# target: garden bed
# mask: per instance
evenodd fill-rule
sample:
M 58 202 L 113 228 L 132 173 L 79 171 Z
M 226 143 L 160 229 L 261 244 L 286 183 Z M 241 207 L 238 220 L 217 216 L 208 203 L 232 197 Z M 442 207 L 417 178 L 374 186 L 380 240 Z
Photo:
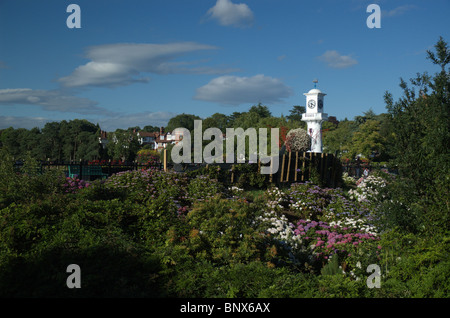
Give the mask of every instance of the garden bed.
M 449 276 L 448 243 L 446 236 L 424 237 L 389 224 L 385 209 L 380 211 L 379 195 L 384 193 L 380 183 L 374 188 L 359 185 L 350 192 L 343 189 L 324 188 L 310 182 L 298 183 L 280 188 L 265 183 L 245 189 L 220 182 L 215 174 L 165 172 L 155 169 L 120 172 L 104 180 L 88 182 L 63 176 L 57 170 L 41 174 L 17 174 L 3 165 L 0 204 L 0 295 L 11 297 L 401 297 L 448 297 Z M 66 288 L 67 274 L 64 269 L 70 264 L 78 264 L 82 271 L 82 289 Z M 372 263 L 380 267 L 381 288 L 370 288 L 367 282 L 369 276 L 367 269 Z

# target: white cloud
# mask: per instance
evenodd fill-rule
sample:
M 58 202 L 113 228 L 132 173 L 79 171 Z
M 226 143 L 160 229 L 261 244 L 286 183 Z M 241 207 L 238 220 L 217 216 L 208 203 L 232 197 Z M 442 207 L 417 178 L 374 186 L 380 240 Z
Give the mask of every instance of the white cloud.
M 157 112 L 145 112 L 129 114 L 123 114 L 119 115 L 100 118 L 97 121 L 102 129 L 108 131 L 115 131 L 117 128 L 126 129 L 130 127 L 138 126 L 142 128 L 148 125 L 156 126 L 159 127 L 166 126 L 169 120 L 177 114 L 171 112 L 163 111 L 159 111 Z
M 0 105 L 37 105 L 48 111 L 73 112 L 83 114 L 94 114 L 98 113 L 107 114 L 108 111 L 100 107 L 95 106 L 99 103 L 88 99 L 77 97 L 60 90 L 38 90 L 27 88 L 18 88 L 16 89 L 0 89 Z
M 212 18 L 217 20 L 220 25 L 227 26 L 243 27 L 250 26 L 253 22 L 254 18 L 253 13 L 247 5 L 242 3 L 238 4 L 234 4 L 229 0 L 217 0 L 216 4 L 208 10 L 207 14 Z
M 117 128 L 126 129 L 130 127 L 138 126 L 142 128 L 148 125 L 151 125 L 159 127 L 166 126 L 169 120 L 178 114 L 170 112 L 160 111 L 158 112 L 145 112 L 139 113 L 114 115 L 95 118 L 96 117 L 85 118 L 90 122 L 96 124 L 98 122 L 102 130 L 111 131 L 115 131 Z M 0 116 L 0 129 L 5 129 L 9 127 L 31 129 L 35 127 L 43 128 L 47 122 L 53 122 L 55 121 L 60 122 L 62 120 L 51 119 L 42 117 L 20 116 Z M 65 120 L 71 120 L 75 118 L 65 118 Z
M 381 15 L 382 18 L 387 17 L 392 17 L 401 15 L 410 10 L 416 9 L 418 7 L 415 5 L 403 5 L 401 6 L 400 6 L 391 10 L 382 10 Z
M 322 55 L 318 57 L 319 60 L 328 64 L 329 67 L 334 68 L 347 68 L 352 66 L 358 63 L 355 59 L 348 55 L 347 56 L 341 55 L 336 51 L 334 50 L 330 50 L 328 51 L 327 51 Z
M 194 62 L 172 61 L 175 59 L 188 53 L 196 51 L 217 49 L 218 47 L 190 42 L 183 42 L 181 43 L 156 44 L 122 43 L 90 47 L 87 51 L 86 57 L 92 60 L 87 63 L 78 67 L 68 76 L 60 78 L 58 82 L 67 87 L 98 86 L 114 87 L 127 85 L 138 82 L 147 82 L 151 79 L 140 74 L 144 73 L 167 74 L 181 73 L 192 74 L 222 74 L 235 70 L 206 67 L 187 67 L 187 65 L 197 64 L 200 62 Z
M 282 99 L 292 95 L 292 90 L 284 84 L 278 79 L 260 74 L 252 77 L 224 76 L 215 78 L 205 85 L 197 89 L 194 99 L 232 105 L 237 105 L 245 103 L 252 103 L 261 102 L 270 104 L 271 103 L 280 102 Z
M 41 128 L 44 127 L 45 123 L 49 122 L 53 121 L 52 120 L 41 117 L 36 117 L 16 116 L 0 116 L 0 129 L 5 129 L 11 127 L 15 129 L 21 128 L 30 129 L 37 127 Z

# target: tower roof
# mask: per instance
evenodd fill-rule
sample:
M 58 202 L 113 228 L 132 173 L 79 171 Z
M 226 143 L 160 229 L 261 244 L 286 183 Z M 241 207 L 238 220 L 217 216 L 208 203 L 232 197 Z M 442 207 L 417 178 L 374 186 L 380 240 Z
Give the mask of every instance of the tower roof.
M 325 96 L 326 94 L 321 92 L 319 89 L 313 88 L 315 89 L 311 89 L 308 93 L 304 93 L 304 95 L 320 95 L 318 94 Z

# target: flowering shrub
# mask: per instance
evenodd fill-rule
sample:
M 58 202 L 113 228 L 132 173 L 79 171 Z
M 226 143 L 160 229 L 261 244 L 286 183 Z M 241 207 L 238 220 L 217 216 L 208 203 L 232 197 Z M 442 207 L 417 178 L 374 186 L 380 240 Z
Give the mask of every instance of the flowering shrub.
M 369 202 L 374 200 L 378 194 L 380 188 L 386 187 L 386 182 L 383 178 L 371 175 L 366 178 L 362 177 L 356 182 L 357 188 L 349 190 L 350 199 L 354 199 L 360 202 Z
M 76 176 L 72 178 L 68 176 L 65 180 L 65 182 L 62 186 L 65 193 L 76 193 L 77 191 L 90 186 L 90 183 L 83 180 L 81 180 Z
M 330 201 L 331 197 L 329 193 L 332 189 L 321 188 L 318 186 L 308 182 L 306 183 L 300 183 L 292 184 L 290 188 L 286 192 L 289 202 L 289 208 L 300 216 L 304 218 L 316 218 L 321 215 L 326 207 Z
M 136 158 L 137 162 L 141 164 L 145 164 L 148 166 L 156 166 L 160 161 L 160 153 L 156 150 L 144 149 L 142 149 L 137 152 L 137 156 Z
M 268 208 L 274 211 L 282 211 L 284 210 L 287 203 L 287 197 L 285 193 L 278 188 L 276 187 L 272 187 L 268 189 L 267 189 L 265 193 L 266 205 Z
M 236 297 L 447 297 L 449 283 L 448 238 L 439 234 L 430 239 L 421 229 L 431 223 L 422 215 L 420 201 L 413 199 L 417 190 L 409 180 L 401 179 L 394 183 L 386 177 L 386 187 L 375 178 L 361 179 L 352 200 L 342 189 L 323 188 L 309 182 L 294 184 L 288 187 L 254 191 L 219 182 L 223 172 L 213 166 L 190 174 L 160 171 L 155 169 L 117 173 L 106 180 L 96 180 L 89 184 L 76 178 L 66 178 L 62 171 L 54 170 L 33 173 L 33 165 L 27 168 L 30 173 L 15 173 L 12 159 L 2 157 L 0 151 L 0 212 L 0 296 L 74 296 L 73 292 L 50 278 L 59 276 L 58 271 L 71 262 L 87 265 L 83 280 L 92 287 L 78 296 Z M 378 264 L 382 272 L 382 288 L 367 289 L 366 280 L 369 274 L 366 270 L 369 264 Z M 359 190 L 367 192 L 364 200 L 358 200 Z M 368 198 L 377 198 L 374 204 L 367 204 Z M 17 280 L 16 277 L 32 277 L 32 280 Z M 48 272 L 50 263 L 58 270 Z M 253 171 L 255 165 L 245 168 Z M 255 179 L 255 189 L 260 181 Z
M 106 160 L 104 159 L 100 160 L 96 159 L 98 160 L 92 160 L 88 162 L 88 165 L 99 166 L 97 165 L 104 166 L 112 165 L 114 166 L 118 165 L 122 165 L 126 163 L 121 160 Z
M 354 178 L 351 176 L 349 176 L 348 172 L 344 172 L 342 175 L 342 180 L 348 185 L 355 185 L 356 183 L 355 178 Z
M 195 203 L 187 215 L 184 227 L 179 227 L 168 232 L 168 242 L 162 251 L 171 262 L 182 262 L 192 259 L 201 259 L 218 264 L 236 263 L 259 259 L 265 255 L 264 234 L 261 227 L 262 222 L 258 216 L 262 215 L 259 206 L 241 199 L 230 200 L 217 197 L 213 200 L 207 200 Z
M 125 191 L 130 199 L 140 202 L 148 202 L 154 200 L 159 197 L 163 196 L 172 201 L 178 209 L 184 206 L 188 200 L 186 190 L 187 182 L 187 178 L 174 172 L 166 172 L 153 168 L 146 170 L 138 170 L 121 172 L 113 175 L 105 181 L 105 186 L 108 188 L 119 189 Z
M 310 247 L 318 260 L 322 259 L 326 260 L 335 254 L 340 254 L 344 258 L 357 251 L 358 246 L 368 241 L 378 240 L 374 234 L 358 230 L 353 227 L 342 226 L 335 223 L 332 225 L 322 221 L 299 220 L 297 227 L 293 232 L 301 238 L 301 239 L 306 241 L 306 245 Z
M 311 138 L 308 134 L 307 131 L 301 128 L 297 128 L 299 129 L 294 129 L 289 131 L 286 137 L 285 143 L 287 151 L 292 152 L 302 152 L 307 151 L 310 149 L 311 145 Z
M 266 209 L 263 219 L 267 224 L 266 232 L 283 247 L 289 256 L 289 260 L 294 264 L 303 265 L 305 261 L 309 264 L 321 268 L 335 253 L 340 259 L 344 267 L 349 266 L 351 256 L 364 254 L 363 250 L 373 250 L 373 246 L 367 243 L 377 239 L 378 229 L 374 226 L 371 210 L 355 201 L 349 200 L 341 189 L 322 188 L 309 182 L 292 184 L 289 188 L 282 190 L 275 187 L 267 190 L 264 197 Z M 298 220 L 296 225 L 289 221 L 286 215 L 295 216 Z M 353 261 L 350 266 L 354 266 L 357 261 Z
M 294 233 L 295 226 L 289 221 L 285 215 L 278 213 L 274 211 L 268 211 L 270 212 L 265 212 L 263 216 L 259 217 L 261 221 L 265 226 L 265 230 L 270 239 L 276 243 L 279 247 L 280 252 L 284 252 L 291 263 L 297 264 L 300 262 L 296 258 L 294 254 L 300 250 L 304 251 L 301 238 Z
M 243 193 L 244 191 L 245 190 L 236 186 L 232 186 L 228 188 L 229 193 L 230 193 L 233 198 L 237 198 L 241 196 Z
M 371 219 L 370 210 L 365 206 L 348 199 L 342 189 L 322 188 L 309 182 L 303 183 L 293 183 L 288 189 L 281 190 L 276 187 L 272 187 L 266 191 L 264 196 L 266 205 L 269 210 L 290 212 L 298 218 L 310 219 L 328 221 L 341 219 L 345 217 L 349 217 L 366 218 Z
M 207 176 L 200 175 L 189 181 L 188 190 L 188 197 L 191 202 L 207 200 L 212 198 L 217 195 L 221 195 L 224 190 L 222 184 L 215 179 L 211 179 Z

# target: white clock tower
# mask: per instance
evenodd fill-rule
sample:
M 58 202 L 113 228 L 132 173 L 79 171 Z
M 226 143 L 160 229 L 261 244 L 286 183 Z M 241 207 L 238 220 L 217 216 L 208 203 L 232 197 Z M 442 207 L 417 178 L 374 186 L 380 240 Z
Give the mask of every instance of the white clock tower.
M 308 93 L 303 93 L 306 97 L 306 113 L 302 114 L 302 121 L 305 121 L 307 124 L 307 131 L 311 138 L 311 148 L 310 152 L 322 153 L 322 135 L 321 130 L 322 122 L 328 120 L 328 115 L 325 113 L 323 113 L 323 99 L 326 94 L 322 93 L 319 89 L 315 88 L 309 91 Z M 312 81 L 316 84 L 317 80 Z

